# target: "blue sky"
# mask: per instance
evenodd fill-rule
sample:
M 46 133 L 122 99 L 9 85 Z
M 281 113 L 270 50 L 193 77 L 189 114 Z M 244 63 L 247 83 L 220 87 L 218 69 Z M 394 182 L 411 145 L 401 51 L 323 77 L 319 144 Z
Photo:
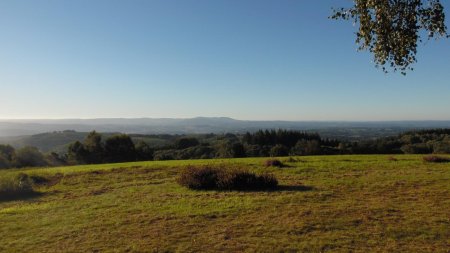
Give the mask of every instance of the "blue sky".
M 450 120 L 450 40 L 429 41 L 420 46 L 415 71 L 405 76 L 395 73 L 385 74 L 373 66 L 371 54 L 356 51 L 354 28 L 350 22 L 328 20 L 332 8 L 348 5 L 348 0 L 299 1 L 201 0 L 122 1 L 110 0 L 46 0 L 38 1 L 4 0 L 0 2 L 0 118 L 86 118 L 109 117 L 170 117 L 221 116 L 253 120 Z M 450 1 L 442 1 L 449 19 Z

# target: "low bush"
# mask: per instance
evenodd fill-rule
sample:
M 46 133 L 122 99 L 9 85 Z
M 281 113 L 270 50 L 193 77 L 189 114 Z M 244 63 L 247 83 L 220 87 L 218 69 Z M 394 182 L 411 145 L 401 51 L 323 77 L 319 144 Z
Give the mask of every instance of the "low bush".
M 219 189 L 226 190 L 259 190 L 272 189 L 277 188 L 278 182 L 274 175 L 268 174 L 257 175 L 251 172 L 243 170 L 231 170 L 224 173 L 219 173 L 217 184 Z
M 23 173 L 21 173 L 15 176 L 5 176 L 0 179 L 0 199 L 10 199 L 26 197 L 34 193 L 32 185 L 32 181 L 28 175 Z
M 438 156 L 432 155 L 423 157 L 424 162 L 435 163 L 445 163 L 450 162 L 450 158 Z
M 206 190 L 213 189 L 217 188 L 218 174 L 218 169 L 216 168 L 206 166 L 204 167 L 195 167 L 191 166 L 186 168 L 182 171 L 180 176 L 178 179 L 178 183 L 181 185 L 191 189 L 202 189 Z
M 264 164 L 265 164 L 266 167 L 284 167 L 284 165 L 280 160 L 276 159 L 268 159 L 270 160 L 266 160 Z
M 178 179 L 179 184 L 188 188 L 198 190 L 243 190 L 241 191 L 250 190 L 264 190 L 275 189 L 278 185 L 277 179 L 271 174 L 266 174 L 258 175 L 243 169 L 228 169 L 221 167 L 213 167 L 209 166 L 197 167 L 191 166 L 184 169 Z

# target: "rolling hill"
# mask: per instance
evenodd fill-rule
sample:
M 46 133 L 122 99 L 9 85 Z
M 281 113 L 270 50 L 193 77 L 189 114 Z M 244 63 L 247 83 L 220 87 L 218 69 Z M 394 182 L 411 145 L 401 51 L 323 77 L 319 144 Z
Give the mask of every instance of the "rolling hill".
M 28 198 L 0 201 L 0 251 L 7 252 L 362 252 L 448 252 L 450 233 L 449 209 L 450 179 L 449 164 L 424 163 L 419 155 L 399 155 L 394 158 L 383 155 L 349 156 L 332 156 L 298 157 L 284 161 L 289 166 L 282 168 L 269 168 L 262 166 L 266 158 L 142 162 L 51 168 L 41 168 L 0 171 L 0 180 L 18 173 L 25 173 L 38 179 L 35 188 L 39 193 Z M 279 188 L 271 191 L 194 191 L 176 184 L 181 169 L 189 165 L 193 166 L 220 165 L 230 168 L 243 167 L 259 173 L 273 173 L 279 181 Z

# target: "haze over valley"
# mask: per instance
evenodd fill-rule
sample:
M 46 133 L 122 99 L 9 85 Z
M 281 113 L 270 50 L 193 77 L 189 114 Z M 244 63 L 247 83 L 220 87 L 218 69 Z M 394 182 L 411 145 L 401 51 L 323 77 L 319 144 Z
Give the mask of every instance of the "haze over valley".
M 328 136 L 343 136 L 352 137 L 352 131 L 355 139 L 359 135 L 370 138 L 380 136 L 384 136 L 396 134 L 406 130 L 432 128 L 446 128 L 450 127 L 450 121 L 439 120 L 433 121 L 390 121 L 260 121 L 240 120 L 224 117 L 197 117 L 184 119 L 176 118 L 109 118 L 87 119 L 44 119 L 0 120 L 0 137 L 28 135 L 57 131 L 72 130 L 80 132 L 87 132 L 95 130 L 101 132 L 119 132 L 131 134 L 187 134 L 222 133 L 238 133 L 253 132 L 262 129 L 282 129 L 312 131 L 316 131 L 324 133 Z

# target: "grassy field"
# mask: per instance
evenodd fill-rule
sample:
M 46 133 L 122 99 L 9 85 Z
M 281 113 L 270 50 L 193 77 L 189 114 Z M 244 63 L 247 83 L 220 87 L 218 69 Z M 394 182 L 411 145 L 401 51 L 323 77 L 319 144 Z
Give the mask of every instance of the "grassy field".
M 0 171 L 0 178 L 21 172 L 46 178 L 47 182 L 35 188 L 41 193 L 26 199 L 4 201 L 0 202 L 0 252 L 298 252 L 450 252 L 450 163 L 442 164 L 424 163 L 421 156 L 404 155 L 396 156 L 397 162 L 386 155 L 368 156 L 331 156 L 297 157 L 284 168 L 264 168 L 264 158 L 217 160 L 204 160 L 149 162 Z M 182 167 L 197 164 L 222 164 L 232 167 L 244 167 L 257 172 L 269 171 L 275 174 L 281 186 L 276 191 L 244 192 L 194 191 L 179 186 L 175 181 Z

